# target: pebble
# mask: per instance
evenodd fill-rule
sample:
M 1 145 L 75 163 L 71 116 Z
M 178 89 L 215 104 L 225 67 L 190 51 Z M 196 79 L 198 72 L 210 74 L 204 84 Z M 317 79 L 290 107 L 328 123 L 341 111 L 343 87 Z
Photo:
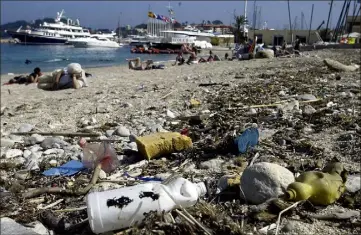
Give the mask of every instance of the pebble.
M 17 142 L 22 142 L 23 141 L 23 137 L 18 135 L 9 135 L 9 138 L 14 141 Z
M 131 142 L 129 143 L 128 143 L 126 147 L 129 149 L 131 149 L 133 151 L 138 151 L 138 148 L 136 142 Z
M 311 100 L 315 100 L 316 98 L 314 95 L 310 94 L 302 94 L 304 95 L 299 95 L 297 96 L 298 100 L 302 100 L 306 101 Z
M 59 148 L 61 148 L 65 146 L 70 145 L 68 143 L 64 141 L 59 138 L 58 138 L 51 137 L 47 138 L 42 142 L 40 146 L 44 149 Z
M 37 145 L 38 144 L 44 141 L 45 139 L 45 137 L 38 134 L 34 134 L 30 136 L 33 137 L 34 137 L 36 141 Z
M 285 91 L 281 90 L 279 93 L 280 96 L 285 96 L 286 95 Z
M 130 132 L 129 129 L 125 128 L 127 127 L 121 126 L 117 128 L 115 132 L 115 134 L 120 136 L 122 137 L 126 137 L 130 136 Z
M 13 147 L 15 143 L 16 142 L 10 139 L 1 138 L 1 144 L 0 142 L 1 147 Z
M 176 116 L 172 111 L 168 110 L 167 109 L 166 115 L 171 118 L 175 118 Z
M 25 166 L 27 170 L 38 170 L 39 168 L 38 162 L 39 156 L 37 154 L 33 153 L 26 159 Z
M 107 130 L 105 134 L 107 137 L 111 137 L 113 135 L 114 131 L 115 130 Z
M 294 222 L 290 221 L 287 221 L 287 222 L 283 227 L 281 230 L 281 231 L 286 233 L 291 232 L 295 229 L 295 225 Z
M 5 154 L 5 158 L 12 158 L 16 157 L 23 156 L 23 151 L 18 149 L 10 149 L 8 150 L 7 150 Z
M 25 180 L 31 178 L 31 174 L 30 171 L 26 170 L 20 170 L 15 173 L 15 178 L 19 180 Z
M 310 105 L 306 105 L 305 107 L 304 105 L 303 112 L 305 115 L 311 115 L 315 113 L 316 113 L 316 109 L 314 108 Z
M 353 175 L 349 175 L 345 184 L 347 191 L 354 193 L 355 192 L 359 191 L 361 187 L 361 176 L 360 174 L 357 174 Z
M 41 234 L 34 231 L 32 230 L 34 229 L 28 228 L 26 227 L 17 223 L 12 219 L 7 217 L 4 217 L 0 219 L 1 229 L 1 234 L 13 234 L 32 235 L 39 235 Z
M 54 167 L 56 167 L 58 162 L 56 161 L 58 160 L 53 159 L 49 161 L 49 164 Z
M 130 143 L 131 142 L 135 142 L 137 137 L 134 135 L 130 135 L 129 138 Z
M 34 125 L 28 124 L 24 123 L 26 124 L 21 124 L 21 125 L 18 129 L 17 131 L 20 132 L 29 132 L 33 130 L 34 129 Z
M 205 169 L 207 169 L 213 172 L 221 172 L 222 170 L 222 165 L 224 162 L 224 160 L 222 159 L 216 158 L 214 159 L 213 159 L 200 163 L 200 168 Z
M 241 188 L 243 192 L 241 195 L 244 193 L 245 198 L 248 203 L 260 204 L 272 198 L 276 198 L 283 193 L 282 188 L 286 188 L 291 183 L 295 181 L 293 173 L 287 169 L 283 167 L 273 163 L 264 162 L 260 162 L 246 168 L 242 175 L 241 180 Z

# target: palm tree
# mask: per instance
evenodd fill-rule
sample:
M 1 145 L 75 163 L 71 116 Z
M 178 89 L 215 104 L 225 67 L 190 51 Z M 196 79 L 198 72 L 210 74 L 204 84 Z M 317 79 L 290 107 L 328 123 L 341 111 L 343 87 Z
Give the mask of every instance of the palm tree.
M 234 15 L 234 22 L 235 20 L 234 26 L 234 30 L 233 28 L 235 39 L 235 43 L 241 43 L 245 41 L 245 38 L 243 34 L 243 30 L 241 30 L 241 26 L 247 24 L 247 20 L 243 15 L 239 15 L 241 16 Z

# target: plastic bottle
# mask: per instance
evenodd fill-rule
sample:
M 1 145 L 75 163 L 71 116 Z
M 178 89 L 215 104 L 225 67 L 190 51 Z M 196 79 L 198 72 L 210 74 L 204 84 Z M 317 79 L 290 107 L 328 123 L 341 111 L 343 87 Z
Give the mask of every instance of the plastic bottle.
M 197 201 L 199 197 L 206 194 L 206 187 L 203 182 L 195 184 L 181 177 L 170 180 L 167 184 L 162 184 L 154 182 L 107 191 L 90 193 L 87 197 L 87 210 L 90 226 L 93 232 L 97 234 L 129 227 L 143 220 L 146 212 L 157 211 L 160 215 L 163 211 L 167 212 L 173 209 L 178 205 L 185 207 L 193 206 Z
M 83 155 L 82 162 L 85 167 L 89 169 L 94 169 L 98 163 L 102 162 L 102 169 L 106 172 L 110 172 L 114 170 L 115 170 L 119 163 L 115 150 L 112 148 L 110 144 L 106 142 L 98 143 L 87 143 L 85 139 L 81 138 L 79 142 L 80 145 L 83 149 Z
M 295 201 L 308 200 L 312 203 L 316 205 L 328 205 L 333 203 L 340 198 L 341 194 L 345 191 L 344 181 L 339 172 L 331 169 L 330 173 L 320 172 L 315 171 L 307 172 L 302 174 L 296 178 L 296 182 L 291 183 L 287 188 L 286 197 L 289 200 Z M 331 168 L 326 168 L 327 171 Z

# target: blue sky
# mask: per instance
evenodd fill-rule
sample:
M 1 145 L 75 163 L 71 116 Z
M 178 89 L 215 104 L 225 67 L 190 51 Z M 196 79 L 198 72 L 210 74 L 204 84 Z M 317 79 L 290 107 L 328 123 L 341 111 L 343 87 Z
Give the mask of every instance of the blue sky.
M 79 18 L 82 25 L 94 28 L 108 28 L 112 29 L 117 27 L 119 16 L 122 25 L 130 25 L 134 26 L 141 23 L 145 23 L 147 19 L 147 14 L 149 7 L 154 13 L 168 15 L 166 6 L 170 3 L 175 12 L 175 18 L 181 22 L 197 23 L 203 20 L 214 20 L 218 19 L 222 21 L 226 24 L 229 24 L 234 11 L 238 14 L 243 14 L 244 10 L 244 1 L 137 1 L 12 1 L 5 1 L 1 0 L 1 24 L 23 19 L 29 21 L 45 17 L 50 17 L 54 18 L 57 12 L 64 8 L 65 15 L 73 19 Z M 323 20 L 327 21 L 330 1 L 291 1 L 290 2 L 292 23 L 297 15 L 298 21 L 298 25 L 301 25 L 301 13 L 303 11 L 307 25 L 307 29 L 309 27 L 312 4 L 314 4 L 314 12 L 312 28 L 316 28 Z M 287 1 L 256 1 L 256 5 L 262 8 L 262 21 L 267 21 L 268 28 L 284 28 L 288 23 L 288 10 Z M 331 20 L 332 26 L 336 25 L 341 10 L 343 5 L 343 1 L 335 0 L 333 7 Z M 247 13 L 249 21 L 252 20 L 254 1 L 248 1 Z

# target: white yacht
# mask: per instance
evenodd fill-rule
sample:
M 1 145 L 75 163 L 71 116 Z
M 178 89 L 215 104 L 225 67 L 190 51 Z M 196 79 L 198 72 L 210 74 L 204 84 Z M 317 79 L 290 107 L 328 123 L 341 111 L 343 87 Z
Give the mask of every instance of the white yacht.
M 115 41 L 116 39 L 116 33 L 114 33 L 113 31 L 110 33 L 101 33 L 91 34 L 90 37 L 76 38 L 70 38 L 67 40 L 67 44 L 73 45 L 78 42 L 82 42 L 86 41 L 90 39 L 92 40 L 94 38 L 104 38 L 108 39 L 112 41 Z
M 85 38 L 91 36 L 89 30 L 80 26 L 80 23 L 78 19 L 74 22 L 70 19 L 67 19 L 67 23 L 61 22 L 62 17 L 63 19 L 64 10 L 57 13 L 57 17 L 54 19 L 55 23 L 49 23 L 45 22 L 37 28 L 33 29 L 28 28 L 24 30 L 21 26 L 17 31 L 7 31 L 8 34 L 14 38 L 17 38 L 21 43 L 26 44 L 62 44 L 67 43 L 68 39 L 77 38 Z
M 101 37 L 93 36 L 89 38 L 80 39 L 72 42 L 73 46 L 77 48 L 118 48 L 122 46 L 118 43 L 107 38 Z

